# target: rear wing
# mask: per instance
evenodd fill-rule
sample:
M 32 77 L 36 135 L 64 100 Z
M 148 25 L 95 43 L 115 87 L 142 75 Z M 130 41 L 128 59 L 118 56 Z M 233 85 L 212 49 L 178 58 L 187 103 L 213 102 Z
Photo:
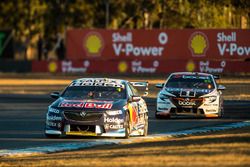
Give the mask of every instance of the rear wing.
M 148 82 L 147 81 L 143 81 L 141 82 L 130 82 L 138 91 L 138 93 L 142 96 L 147 96 L 148 94 Z

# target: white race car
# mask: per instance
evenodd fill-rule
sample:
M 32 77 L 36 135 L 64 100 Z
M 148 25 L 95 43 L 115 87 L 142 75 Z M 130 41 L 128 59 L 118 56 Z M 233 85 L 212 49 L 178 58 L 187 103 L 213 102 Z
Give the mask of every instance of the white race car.
M 160 92 L 158 93 L 157 98 L 156 110 L 155 114 L 156 118 L 161 118 L 163 117 L 168 118 L 178 116 L 186 116 L 209 117 L 223 117 L 223 101 L 222 94 L 221 90 L 225 90 L 225 87 L 221 85 L 217 85 L 215 80 L 219 76 L 214 76 L 210 74 L 205 73 L 183 72 L 177 72 L 173 73 L 169 76 L 164 84 L 156 84 L 156 88 L 162 88 Z

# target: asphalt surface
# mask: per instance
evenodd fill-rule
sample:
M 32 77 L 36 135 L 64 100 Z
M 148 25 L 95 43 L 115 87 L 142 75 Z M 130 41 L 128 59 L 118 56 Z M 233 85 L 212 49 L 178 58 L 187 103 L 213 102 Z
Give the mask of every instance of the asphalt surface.
M 74 142 L 82 142 L 94 140 L 102 140 L 98 138 L 88 137 L 81 137 L 54 139 L 49 139 L 45 138 L 44 133 L 45 116 L 47 107 L 53 100 L 47 95 L 6 95 L 2 94 L 0 97 L 0 149 L 13 149 L 34 147 L 50 145 L 63 143 Z M 204 119 L 182 118 L 166 120 L 159 120 L 154 118 L 155 98 L 146 98 L 147 103 L 149 111 L 149 134 L 155 134 L 164 133 L 188 129 L 199 127 L 209 126 L 233 122 L 237 122 L 246 120 L 250 120 L 250 101 L 225 101 L 225 114 L 224 118 L 220 119 Z

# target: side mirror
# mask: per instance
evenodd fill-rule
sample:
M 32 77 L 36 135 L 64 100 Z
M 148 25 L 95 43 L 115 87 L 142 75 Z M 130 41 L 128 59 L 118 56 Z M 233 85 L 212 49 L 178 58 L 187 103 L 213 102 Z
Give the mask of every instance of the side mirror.
M 52 92 L 50 95 L 52 98 L 57 99 L 60 97 L 60 93 L 58 92 Z
M 157 88 L 163 88 L 164 84 L 163 83 L 159 83 L 154 86 Z
M 222 85 L 218 85 L 218 88 L 216 89 L 221 90 L 225 90 L 226 88 L 226 87 Z
M 133 96 L 129 98 L 129 101 L 132 102 L 137 102 L 141 100 L 141 97 L 139 96 Z
M 213 75 L 214 79 L 220 79 L 220 75 L 215 74 Z

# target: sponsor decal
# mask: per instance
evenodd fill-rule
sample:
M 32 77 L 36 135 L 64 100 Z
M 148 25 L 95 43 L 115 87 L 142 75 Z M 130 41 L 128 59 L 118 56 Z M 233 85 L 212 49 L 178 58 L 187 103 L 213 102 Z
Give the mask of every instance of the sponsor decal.
M 209 46 L 208 38 L 207 37 L 204 33 L 200 32 L 193 32 L 189 40 L 189 48 L 191 52 L 193 57 L 202 57 L 206 56 L 206 51 L 208 50 Z
M 200 72 L 215 73 L 222 73 L 224 69 L 226 66 L 226 61 L 222 61 L 220 62 L 220 66 L 218 67 L 210 67 L 210 61 L 200 61 L 199 64 Z
M 59 107 L 70 107 L 79 108 L 83 108 L 85 103 L 83 102 L 69 102 L 65 101 L 67 102 L 63 102 L 59 104 Z
M 132 120 L 132 123 L 133 125 L 137 122 L 138 118 L 138 108 L 137 104 L 133 103 L 132 104 L 128 104 L 128 108 L 130 115 L 130 120 Z
M 232 32 L 229 34 L 227 34 L 223 32 L 219 32 L 218 34 L 217 32 L 217 47 L 221 56 L 228 54 L 231 56 L 236 56 L 234 55 L 243 56 L 249 56 L 250 54 L 250 46 L 246 46 L 238 45 L 237 42 L 237 34 L 236 32 Z
M 48 115 L 47 116 L 47 121 L 62 121 L 62 117 L 60 117 L 53 115 L 52 116 Z
M 49 109 L 49 113 L 52 113 L 59 114 L 60 110 L 53 108 L 50 107 Z
M 209 107 L 217 107 L 219 105 L 217 104 L 205 103 L 202 105 Z
M 179 100 L 178 103 L 179 105 L 184 106 L 192 106 L 196 105 L 195 101 L 192 101 L 188 98 L 183 99 L 185 100 Z
M 158 46 L 143 46 L 135 45 L 133 42 L 133 33 L 131 32 L 127 32 L 126 34 L 122 34 L 119 32 L 116 32 L 112 33 L 112 43 L 113 41 L 112 47 L 115 54 L 117 56 L 125 55 L 126 56 L 136 56 L 134 57 L 144 56 L 159 57 L 163 55 L 164 48 L 166 44 L 168 41 L 168 35 L 164 32 L 160 32 L 156 40 L 158 40 Z
M 147 108 L 145 102 L 141 100 L 140 102 L 139 100 L 139 108 L 138 106 L 139 113 L 142 113 L 147 112 Z
M 46 125 L 53 127 L 57 127 L 57 123 L 53 122 L 47 120 L 46 123 Z
M 72 131 L 70 132 L 66 132 L 66 135 L 73 135 L 86 136 L 97 136 L 97 134 L 93 132 L 85 131 Z
M 122 125 L 110 125 L 109 128 L 112 129 L 121 129 L 125 127 Z
M 56 127 L 61 128 L 61 123 L 59 122 L 57 123 L 50 121 L 47 120 L 46 123 L 46 125 L 52 127 Z
M 216 110 L 214 109 L 206 109 L 206 112 L 216 112 Z
M 103 78 L 97 79 L 93 79 L 89 78 L 91 79 L 78 80 L 74 82 L 71 83 L 70 86 L 102 86 L 113 87 L 124 88 L 124 85 L 120 82 L 116 80 L 112 80 Z
M 112 125 L 108 124 L 105 124 L 104 127 L 106 129 L 115 130 L 119 129 L 123 129 L 124 128 L 123 124 L 121 125 L 116 125 L 110 124 Z
M 89 65 L 90 67 L 90 62 L 88 60 L 84 60 L 86 61 L 83 61 L 82 66 L 78 67 L 73 67 L 72 62 L 73 61 L 62 61 L 62 66 L 61 64 L 62 68 L 62 72 L 67 73 L 82 72 L 84 73 L 87 72 Z
M 104 117 L 104 122 L 107 123 L 114 123 L 119 124 L 124 123 L 124 119 L 122 119 L 115 117 Z
M 105 129 L 109 129 L 114 130 L 118 129 L 122 129 L 125 127 L 122 125 L 116 125 L 110 124 L 112 125 L 108 124 L 105 124 Z
M 155 62 L 154 60 L 151 67 L 145 67 L 142 65 L 142 61 L 140 61 L 134 60 L 136 61 L 132 61 L 131 64 L 132 72 L 135 73 L 155 73 L 157 69 L 159 66 L 159 61 L 155 60 Z
M 113 105 L 112 103 L 100 103 L 102 104 L 98 103 L 92 102 L 74 101 L 64 101 L 58 105 L 60 106 L 58 107 L 67 107 L 82 108 L 89 108 L 104 109 L 111 109 Z
M 122 114 L 122 110 L 116 110 L 112 111 L 106 111 L 107 114 L 111 116 L 116 115 L 121 115 Z
M 104 109 L 111 109 L 113 105 L 112 103 L 97 104 L 95 103 L 86 103 L 84 106 L 84 108 L 89 108 Z
M 87 55 L 87 56 L 92 57 L 97 57 L 101 56 L 102 51 L 104 48 L 104 41 L 100 33 L 96 32 L 91 32 L 89 33 L 85 36 L 85 38 L 83 43 L 84 47 L 83 45 L 85 51 Z
M 167 93 L 168 92 L 177 91 L 181 91 L 183 89 L 181 88 L 166 88 Z

